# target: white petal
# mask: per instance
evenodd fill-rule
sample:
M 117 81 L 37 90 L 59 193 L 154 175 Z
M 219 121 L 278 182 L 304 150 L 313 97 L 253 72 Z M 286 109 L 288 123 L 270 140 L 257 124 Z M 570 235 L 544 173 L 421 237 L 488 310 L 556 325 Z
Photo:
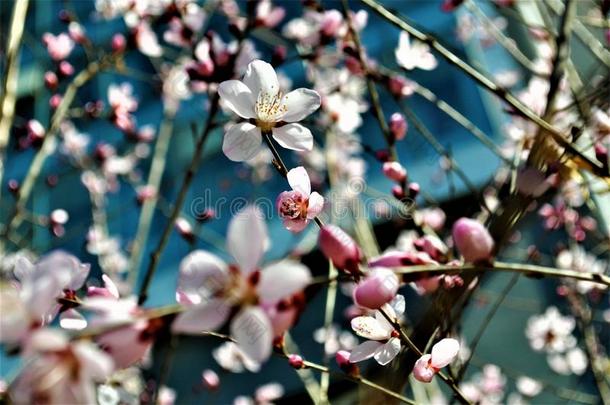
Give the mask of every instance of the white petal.
M 206 299 L 225 286 L 228 281 L 229 277 L 227 265 L 219 258 L 212 254 L 202 250 L 195 250 L 184 258 L 180 264 L 177 292 L 179 292 L 177 301 L 183 304 L 198 304 L 202 299 Z M 180 298 L 185 297 L 186 301 Z
M 360 336 L 368 339 L 375 340 L 383 340 L 388 338 L 390 334 L 378 321 L 378 320 L 370 316 L 359 316 L 351 320 L 351 326 L 354 332 Z
M 259 60 L 253 60 L 247 67 L 243 81 L 245 84 L 251 91 L 255 101 L 261 93 L 265 94 L 273 98 L 279 91 L 279 82 L 275 70 L 269 63 Z
M 294 191 L 298 191 L 306 197 L 309 197 L 311 190 L 311 186 L 309 177 L 304 167 L 300 166 L 290 170 L 287 174 L 287 179 L 289 184 Z
M 225 105 L 242 118 L 255 118 L 256 116 L 254 110 L 255 99 L 250 89 L 243 82 L 236 80 L 228 80 L 219 84 L 218 91 L 220 96 Z
M 65 329 L 72 330 L 81 330 L 87 327 L 87 320 L 80 313 L 73 309 L 70 309 L 65 311 L 61 314 L 59 318 L 60 326 Z
M 294 124 L 289 124 L 279 127 L 273 128 L 272 133 L 274 138 L 282 147 L 293 150 L 300 151 L 310 151 L 313 147 L 313 136 L 309 129 L 299 124 L 293 123 Z
M 254 157 L 260 150 L 262 140 L 260 130 L 255 126 L 249 123 L 245 122 L 233 125 L 225 134 L 222 149 L 224 153 L 230 160 L 239 162 L 248 160 Z
M 172 325 L 172 331 L 176 333 L 198 334 L 204 331 L 213 331 L 219 328 L 226 320 L 230 312 L 230 308 L 223 299 L 214 299 L 189 308 L 180 314 L 175 320 Z
M 376 350 L 383 346 L 383 344 L 379 342 L 373 341 L 366 341 L 355 347 L 351 352 L 349 360 L 352 363 L 363 361 L 372 357 L 375 355 Z
M 72 349 L 79 361 L 81 366 L 86 372 L 88 377 L 98 381 L 103 381 L 111 374 L 114 369 L 114 363 L 111 357 L 96 346 L 89 342 L 80 341 L 72 345 Z
M 267 244 L 267 228 L 261 211 L 254 206 L 248 206 L 234 216 L 229 224 L 227 234 L 227 249 L 234 258 L 244 274 L 248 274 L 256 269 L 265 251 Z
M 319 215 L 322 210 L 323 210 L 324 206 L 324 199 L 318 192 L 314 192 L 310 194 L 308 207 L 307 218 L 312 219 Z
M 457 356 L 460 347 L 459 342 L 455 339 L 449 338 L 445 338 L 440 341 L 433 346 L 431 352 L 431 365 L 436 368 L 439 369 L 444 367 L 453 361 L 453 359 Z
M 262 362 L 268 359 L 271 354 L 273 338 L 272 326 L 268 318 L 260 308 L 256 307 L 247 307 L 240 312 L 233 320 L 230 327 L 231 335 L 235 340 L 238 346 L 248 357 L 257 362 Z
M 258 293 L 264 301 L 273 302 L 277 301 L 285 297 L 288 297 L 304 289 L 311 281 L 311 274 L 308 268 L 297 261 L 291 260 L 284 260 L 265 267 L 261 272 L 261 277 L 257 289 Z
M 406 308 L 406 304 L 404 296 L 399 294 L 389 303 L 390 305 L 397 315 L 402 315 L 404 312 Z
M 303 119 L 318 109 L 321 103 L 320 95 L 316 91 L 304 88 L 300 88 L 290 92 L 283 97 L 282 103 L 286 108 L 287 112 L 283 115 L 282 119 L 287 122 L 296 122 Z
M 399 338 L 392 338 L 381 347 L 377 349 L 374 355 L 375 360 L 381 365 L 385 365 L 392 361 L 400 351 L 401 345 Z

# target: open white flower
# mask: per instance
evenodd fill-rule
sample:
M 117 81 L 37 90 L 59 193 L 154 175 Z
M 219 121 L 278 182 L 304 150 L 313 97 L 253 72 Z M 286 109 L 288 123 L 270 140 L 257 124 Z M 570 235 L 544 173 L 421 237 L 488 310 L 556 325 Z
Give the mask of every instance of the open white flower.
M 381 365 L 386 365 L 400 352 L 401 346 L 401 342 L 398 333 L 380 311 L 375 311 L 374 316 L 360 316 L 352 319 L 351 324 L 352 328 L 356 334 L 369 340 L 362 343 L 352 350 L 350 355 L 349 362 L 354 363 L 359 362 L 373 357 Z M 389 304 L 385 304 L 382 308 L 389 317 L 395 319 L 404 312 L 405 306 L 404 297 L 399 295 Z
M 248 65 L 243 81 L 235 80 L 230 80 L 223 82 L 219 85 L 219 94 L 225 106 L 247 121 L 240 122 L 230 127 L 225 134 L 223 145 L 223 151 L 230 160 L 237 161 L 243 161 L 251 159 L 259 152 L 262 141 L 262 132 L 272 133 L 274 139 L 283 147 L 298 151 L 310 151 L 313 147 L 313 137 L 309 129 L 297 123 L 318 109 L 320 105 L 320 96 L 316 91 L 303 88 L 296 89 L 285 95 L 281 93 L 278 78 L 274 69 L 270 64 L 260 60 L 254 60 Z
M 409 34 L 403 31 L 400 35 L 398 47 L 395 51 L 395 56 L 398 64 L 405 69 L 410 70 L 417 68 L 425 70 L 431 70 L 435 69 L 437 65 L 437 61 L 434 55 L 430 52 L 429 45 L 420 41 L 415 41 L 411 43 Z

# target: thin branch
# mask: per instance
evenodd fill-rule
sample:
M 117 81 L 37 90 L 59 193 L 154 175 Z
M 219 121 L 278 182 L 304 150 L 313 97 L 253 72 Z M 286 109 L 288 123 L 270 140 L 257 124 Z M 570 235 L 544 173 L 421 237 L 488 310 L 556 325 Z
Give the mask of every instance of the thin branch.
M 10 131 L 14 116 L 19 72 L 19 51 L 28 8 L 29 0 L 23 0 L 14 2 L 13 12 L 6 54 L 6 67 L 0 100 L 0 197 L 2 192 L 2 181 L 4 170 L 5 161 L 4 156 L 9 141 Z
M 537 277 L 568 278 L 576 280 L 592 282 L 610 286 L 610 276 L 602 274 L 559 269 L 528 264 L 498 262 L 498 260 L 491 265 L 478 266 L 471 264 L 464 264 L 456 267 L 448 264 L 436 265 L 423 265 L 404 267 L 395 267 L 394 270 L 397 274 L 409 275 L 428 274 L 432 275 L 436 273 L 447 274 L 470 272 L 478 273 L 486 271 L 500 271 L 521 273 L 531 277 Z
M 568 152 L 575 157 L 584 168 L 601 177 L 610 177 L 610 173 L 598 162 L 591 159 L 573 145 L 560 130 L 544 120 L 506 89 L 498 85 L 478 70 L 460 58 L 440 43 L 436 37 L 421 31 L 405 21 L 400 17 L 383 6 L 375 0 L 360 0 L 385 19 L 402 30 L 406 31 L 416 39 L 426 43 L 434 49 L 450 63 L 464 72 L 479 84 L 511 106 L 525 118 L 534 123 L 549 133 L 556 142 Z
M 147 300 L 149 286 L 156 271 L 160 257 L 168 242 L 176 220 L 180 213 L 188 192 L 190 185 L 201 162 L 203 149 L 207 139 L 213 128 L 214 117 L 219 110 L 219 97 L 218 93 L 214 93 L 211 100 L 206 124 L 198 140 L 188 169 L 183 179 L 179 193 L 170 216 L 155 250 L 151 254 L 151 259 L 147 268 L 143 282 L 139 292 L 138 301 L 139 306 Z

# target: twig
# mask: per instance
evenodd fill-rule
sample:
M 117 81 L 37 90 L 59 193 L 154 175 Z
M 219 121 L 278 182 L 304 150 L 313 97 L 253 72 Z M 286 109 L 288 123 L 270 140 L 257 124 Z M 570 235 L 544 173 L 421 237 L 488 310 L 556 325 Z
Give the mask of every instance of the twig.
M 129 270 L 128 284 L 133 288 L 138 271 L 143 252 L 143 248 L 146 244 L 150 231 L 152 221 L 157 203 L 160 186 L 165 167 L 167 153 L 170 141 L 173 131 L 173 122 L 175 115 L 175 110 L 166 108 L 164 112 L 164 117 L 160 127 L 158 138 L 156 144 L 148 179 L 147 186 L 154 190 L 155 195 L 150 198 L 146 198 L 142 205 L 138 226 L 132 245 L 132 249 L 128 268 Z
M 411 275 L 423 274 L 446 273 L 451 274 L 465 272 L 473 272 L 478 273 L 486 271 L 500 271 L 521 273 L 527 276 L 536 277 L 568 278 L 583 281 L 588 281 L 610 286 L 610 276 L 596 273 L 581 272 L 570 270 L 565 270 L 528 264 L 496 262 L 491 265 L 478 266 L 471 264 L 465 264 L 456 267 L 451 265 L 423 265 L 404 267 L 394 267 L 395 274 Z
M 168 242 L 174 226 L 175 222 L 179 215 L 188 192 L 190 185 L 201 162 L 203 149 L 206 141 L 214 126 L 213 124 L 214 118 L 219 109 L 219 96 L 217 92 L 212 97 L 205 127 L 197 142 L 189 167 L 183 179 L 179 193 L 170 216 L 155 250 L 151 254 L 151 259 L 146 271 L 142 285 L 139 292 L 138 301 L 139 306 L 147 300 L 147 292 L 159 262 L 160 257 Z
M 334 280 L 328 284 L 325 306 L 324 321 L 324 330 L 327 334 L 332 324 L 336 301 L 338 281 Z M 320 387 L 320 401 L 326 403 L 328 402 L 328 390 L 330 382 L 330 374 L 325 374 L 321 376 Z M 329 262 L 328 276 L 331 280 L 337 276 L 337 271 L 330 260 Z M 329 360 L 325 357 L 325 363 Z
M 19 72 L 19 50 L 28 8 L 29 0 L 22 0 L 14 3 L 13 12 L 6 54 L 6 67 L 0 100 L 0 197 L 2 192 L 2 181 L 4 170 L 5 161 L 4 157 L 10 134 L 10 129 L 14 118 L 17 88 Z

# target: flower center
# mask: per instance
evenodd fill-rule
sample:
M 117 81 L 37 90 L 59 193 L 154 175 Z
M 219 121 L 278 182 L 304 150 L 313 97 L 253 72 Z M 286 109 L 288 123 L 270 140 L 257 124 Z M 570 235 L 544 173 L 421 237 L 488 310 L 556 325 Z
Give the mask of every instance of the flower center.
M 304 218 L 307 216 L 308 200 L 304 199 L 302 195 L 295 193 L 292 197 L 286 198 L 282 200 L 279 209 L 280 214 L 283 218 L 296 219 L 300 217 Z
M 263 131 L 270 131 L 274 126 L 287 111 L 287 107 L 282 102 L 283 97 L 281 91 L 274 95 L 263 92 L 262 91 L 258 96 L 255 106 L 255 110 L 257 117 L 257 124 L 261 129 Z

